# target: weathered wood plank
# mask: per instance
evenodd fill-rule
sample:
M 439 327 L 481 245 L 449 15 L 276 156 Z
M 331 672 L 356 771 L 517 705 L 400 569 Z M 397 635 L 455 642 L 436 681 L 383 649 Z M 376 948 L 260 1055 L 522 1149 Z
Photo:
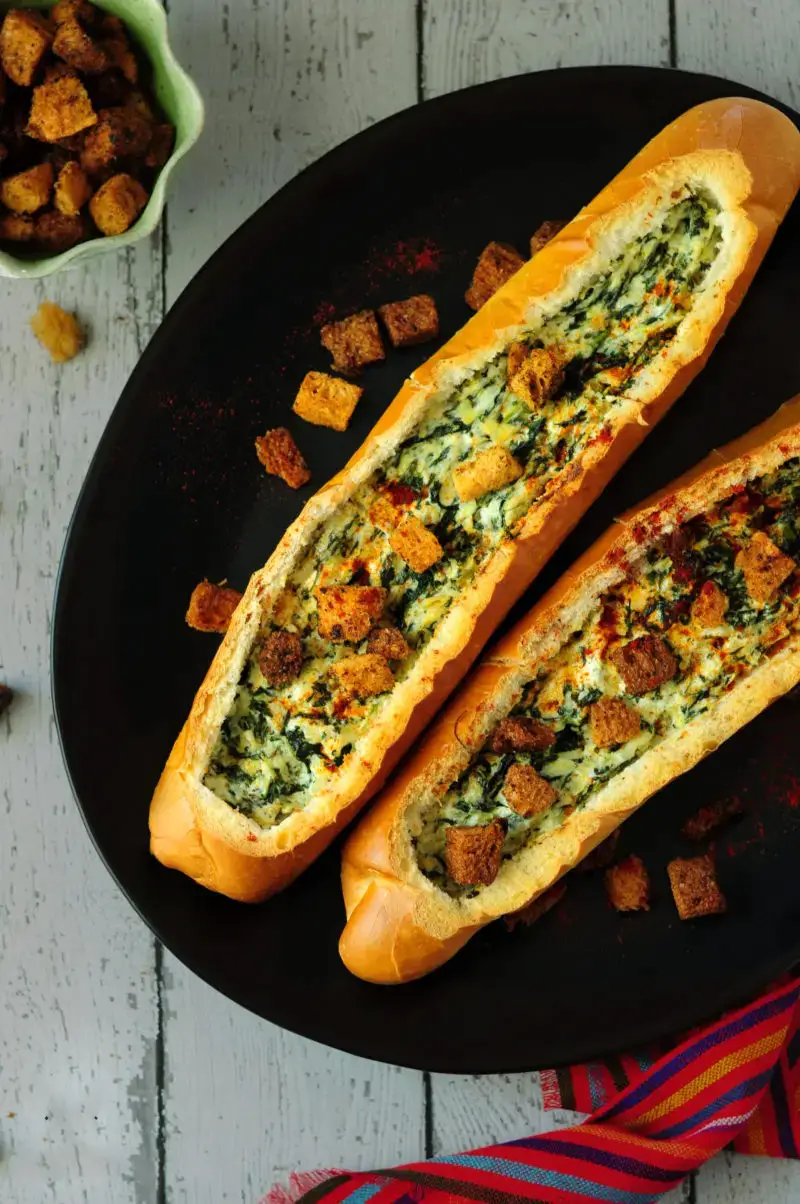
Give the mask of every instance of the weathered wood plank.
M 423 84 L 425 96 L 437 95 L 470 85 L 533 70 L 579 65 L 626 64 L 666 65 L 669 61 L 669 21 L 667 0 L 607 0 L 602 4 L 588 4 L 581 0 L 505 0 L 501 5 L 492 0 L 430 0 L 425 4 Z
M 0 724 L 0 796 L 4 830 L 0 845 L 0 1198 L 15 1204 L 112 1200 L 125 1204 L 153 1204 L 157 1180 L 155 1086 L 156 1004 L 153 940 L 116 889 L 89 842 L 68 787 L 54 728 L 49 688 L 49 639 L 55 576 L 67 522 L 101 430 L 127 376 L 159 318 L 161 289 L 160 251 L 157 239 L 122 257 L 113 255 L 42 285 L 3 281 L 0 290 L 0 394 L 4 400 L 0 451 L 0 674 L 19 694 Z M 69 365 L 53 366 L 26 326 L 43 296 L 76 310 L 91 329 L 90 348 Z
M 247 5 L 205 0 L 200 14 L 192 3 L 173 3 L 171 18 L 175 48 L 202 88 L 208 105 L 209 126 L 202 145 L 187 164 L 170 205 L 167 293 L 171 303 L 206 258 L 260 203 L 307 164 L 358 129 L 416 100 L 416 39 L 414 0 L 325 0 L 263 0 Z M 212 992 L 167 956 L 164 994 L 166 1009 L 166 1181 L 169 1200 L 208 1204 L 237 1200 L 251 1204 L 271 1183 L 296 1169 L 324 1165 L 368 1166 L 421 1156 L 424 1144 L 422 1076 L 344 1056 L 289 1035 L 249 1015 Z

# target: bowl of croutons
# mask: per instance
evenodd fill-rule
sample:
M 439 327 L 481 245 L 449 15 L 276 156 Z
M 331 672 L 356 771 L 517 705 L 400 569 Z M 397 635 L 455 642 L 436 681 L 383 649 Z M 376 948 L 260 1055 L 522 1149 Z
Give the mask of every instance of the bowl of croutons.
M 0 4 L 0 276 L 38 278 L 85 261 L 104 251 L 124 247 L 151 234 L 162 217 L 170 175 L 202 133 L 204 106 L 196 86 L 176 60 L 169 45 L 166 16 L 161 0 L 33 0 L 17 8 Z

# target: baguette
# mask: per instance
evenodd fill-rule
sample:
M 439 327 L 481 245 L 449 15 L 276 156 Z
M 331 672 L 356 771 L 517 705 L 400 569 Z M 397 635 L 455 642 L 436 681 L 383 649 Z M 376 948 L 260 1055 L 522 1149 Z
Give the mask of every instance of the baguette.
M 749 434 L 708 457 L 696 469 L 620 519 L 487 656 L 431 728 L 422 745 L 349 838 L 343 851 L 342 878 L 347 918 L 339 954 L 353 974 L 389 985 L 418 978 L 449 960 L 483 925 L 527 906 L 592 851 L 659 789 L 688 770 L 800 680 L 800 536 L 794 518 L 800 498 L 800 395 Z M 478 822 L 505 812 L 515 830 L 511 804 L 493 806 L 492 777 L 475 778 L 480 766 L 503 769 L 496 734 L 511 711 L 530 710 L 530 694 L 558 742 L 529 757 L 558 798 L 554 808 L 514 846 L 489 885 L 472 887 L 453 881 L 462 867 L 426 854 L 441 846 L 442 816 L 454 815 L 453 800 L 469 799 L 469 782 L 479 780 L 485 791 L 472 808 Z M 609 748 L 608 730 L 592 714 L 598 696 L 620 691 L 610 707 L 625 712 L 618 745 Z M 637 667 L 613 652 L 628 635 L 653 628 L 650 653 Z M 767 533 L 789 545 L 792 557 L 776 547 L 765 559 L 753 559 L 751 547 L 768 537 L 749 530 L 768 520 Z M 568 765 L 558 748 L 564 734 L 572 735 L 575 703 L 580 747 Z M 573 782 L 589 786 L 577 803 Z M 647 610 L 648 597 L 670 611 Z M 676 676 L 665 655 L 682 662 Z M 620 618 L 623 601 L 638 609 Z M 580 694 L 588 680 L 601 688 Z M 779 535 L 785 517 L 792 531 Z M 775 500 L 782 489 L 785 513 Z M 459 809 L 455 823 L 469 822 Z
M 373 795 L 461 678 L 493 630 L 619 467 L 700 370 L 741 299 L 800 183 L 800 134 L 785 116 L 756 100 L 728 99 L 704 104 L 681 117 L 653 140 L 611 184 L 483 306 L 464 328 L 411 376 L 345 469 L 309 501 L 264 568 L 254 574 L 197 696 L 154 795 L 150 813 L 151 849 L 157 858 L 210 888 L 245 901 L 261 900 L 290 882 Z M 276 630 L 302 635 L 303 665 L 299 680 L 265 679 L 259 650 Z M 386 669 L 364 643 L 371 624 L 388 622 L 400 628 L 410 654 Z M 505 379 L 511 343 L 520 382 Z M 548 372 L 524 373 L 538 358 L 547 360 Z M 369 598 L 350 587 L 366 581 Z

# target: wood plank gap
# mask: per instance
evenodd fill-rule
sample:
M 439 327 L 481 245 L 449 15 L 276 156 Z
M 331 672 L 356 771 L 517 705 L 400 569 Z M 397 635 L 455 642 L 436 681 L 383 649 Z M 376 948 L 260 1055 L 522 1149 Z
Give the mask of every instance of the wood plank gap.
M 423 1075 L 424 1126 L 424 1153 L 425 1159 L 432 1159 L 434 1155 L 434 1128 L 432 1079 L 431 1072 L 425 1071 Z
M 156 1124 L 156 1204 L 167 1204 L 166 1165 L 165 1047 L 164 960 L 164 949 L 161 941 L 154 938 L 154 966 L 156 997 L 156 1031 L 154 1057 L 155 1062 Z
M 425 74 L 424 59 L 425 45 L 424 38 L 425 16 L 425 0 L 416 0 L 416 8 L 415 12 L 416 22 L 416 76 L 417 102 L 421 103 L 425 98 Z
M 678 57 L 677 30 L 677 0 L 668 0 L 669 4 L 669 65 L 672 69 L 677 67 Z
M 686 1204 L 698 1204 L 697 1185 L 697 1171 L 691 1171 L 686 1181 L 685 1200 Z

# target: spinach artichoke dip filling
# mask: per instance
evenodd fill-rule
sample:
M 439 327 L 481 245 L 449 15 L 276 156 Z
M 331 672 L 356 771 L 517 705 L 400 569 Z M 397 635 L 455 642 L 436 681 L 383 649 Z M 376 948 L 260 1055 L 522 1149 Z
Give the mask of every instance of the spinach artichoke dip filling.
M 794 458 L 775 471 L 757 479 L 645 551 L 620 585 L 602 596 L 584 624 L 526 686 L 518 706 L 496 728 L 464 774 L 426 814 L 416 842 L 418 865 L 430 880 L 453 897 L 472 898 L 495 877 L 503 862 L 556 828 L 616 774 L 705 711 L 741 679 L 777 652 L 800 625 L 800 460 Z M 500 837 L 480 848 L 473 843 L 500 821 Z
M 570 302 L 535 326 L 446 395 L 432 401 L 420 423 L 394 454 L 316 531 L 248 657 L 231 708 L 214 747 L 203 783 L 223 800 L 265 828 L 279 824 L 334 779 L 359 738 L 386 703 L 394 684 L 404 679 L 454 603 L 466 592 L 488 558 L 516 535 L 537 501 L 594 440 L 604 437 L 604 424 L 648 363 L 671 343 L 721 246 L 718 208 L 709 195 L 688 189 Z M 321 589 L 366 586 L 347 606 L 372 608 L 371 624 L 391 628 L 395 642 L 390 653 L 373 644 L 374 633 L 359 622 L 338 626 L 322 621 Z M 538 356 L 553 367 L 548 379 L 534 376 L 535 397 L 519 382 Z M 280 651 L 285 661 L 273 672 L 270 665 Z

